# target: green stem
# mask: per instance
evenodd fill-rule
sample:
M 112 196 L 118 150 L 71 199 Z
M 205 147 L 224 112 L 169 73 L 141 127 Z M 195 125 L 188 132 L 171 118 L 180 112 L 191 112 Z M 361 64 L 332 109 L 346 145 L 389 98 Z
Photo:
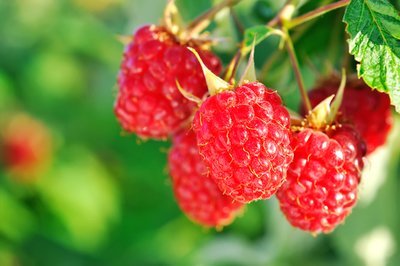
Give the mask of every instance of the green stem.
M 236 13 L 231 6 L 230 10 L 230 14 L 234 24 L 240 36 L 238 37 L 242 38 L 245 30 L 245 27 L 240 20 L 240 19 Z
M 306 90 L 304 84 L 299 65 L 298 61 L 293 44 L 292 40 L 287 29 L 283 28 L 284 33 L 285 31 L 286 37 L 286 43 L 285 41 L 286 46 L 292 66 L 295 74 L 296 80 L 298 84 L 302 98 L 306 108 L 307 112 L 310 112 L 312 109 L 312 107 Z
M 237 68 L 243 55 L 242 56 L 242 51 L 241 47 L 240 47 L 230 62 L 225 72 L 224 78 L 227 82 L 232 84 L 236 73 Z
M 349 4 L 350 0 L 342 0 L 337 2 L 336 2 L 316 9 L 298 17 L 294 18 L 287 22 L 286 27 L 289 29 L 293 28 L 297 26 L 315 18 L 333 10 L 346 6 Z
M 191 36 L 194 35 L 204 30 L 210 23 L 213 18 L 223 9 L 227 7 L 231 7 L 235 5 L 241 1 L 242 0 L 225 0 L 223 1 L 204 13 L 199 16 L 192 21 L 187 27 L 186 31 L 190 37 Z
M 280 23 L 281 22 L 282 14 L 286 11 L 288 6 L 292 4 L 292 0 L 287 0 L 283 6 L 272 20 L 269 21 L 266 25 L 270 27 L 274 27 Z
M 267 60 L 264 63 L 262 67 L 260 72 L 260 76 L 262 77 L 266 76 L 266 75 L 275 62 L 283 56 L 283 51 L 281 50 L 277 50 L 279 51 L 274 52 L 272 56 Z M 296 30 L 292 36 L 292 39 L 293 43 L 297 43 L 295 42 L 302 37 L 305 32 L 312 26 L 314 22 L 310 22 L 312 23 L 309 23 L 300 29 Z
M 238 66 L 241 60 L 246 54 L 242 52 L 243 42 L 242 42 L 239 49 L 236 53 L 234 57 L 233 57 L 228 65 L 227 70 L 226 68 L 224 79 L 229 82 L 232 82 L 233 79 Z M 286 2 L 276 16 L 266 24 L 266 25 L 270 27 L 274 27 L 280 23 L 282 13 L 284 13 L 287 8 L 287 6 L 293 3 L 295 1 L 291 0 L 287 0 Z

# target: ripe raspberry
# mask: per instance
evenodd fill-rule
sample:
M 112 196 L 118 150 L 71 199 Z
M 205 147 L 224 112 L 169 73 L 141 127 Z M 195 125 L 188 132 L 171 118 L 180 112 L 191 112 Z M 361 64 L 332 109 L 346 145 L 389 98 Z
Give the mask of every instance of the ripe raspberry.
M 287 173 L 287 181 L 279 190 L 277 194 L 281 210 L 292 225 L 306 231 L 314 233 L 329 233 L 349 215 L 357 199 L 357 188 L 360 180 L 363 163 L 362 158 L 365 154 L 365 145 L 356 131 L 349 126 L 344 126 L 339 129 L 333 130 L 327 134 L 311 129 L 306 129 L 293 135 L 292 144 L 294 151 L 294 158 Z
M 6 169 L 12 176 L 21 181 L 31 181 L 35 178 L 37 174 L 48 160 L 50 155 L 51 143 L 50 137 L 44 125 L 27 115 L 20 114 L 12 117 L 6 124 L 1 132 L 0 145 L 0 158 Z
M 175 196 L 179 206 L 188 217 L 200 224 L 211 227 L 220 227 L 231 223 L 236 213 L 241 209 L 243 205 L 235 201 L 227 196 L 223 195 L 214 182 L 207 174 L 207 169 L 198 152 L 195 135 L 193 131 L 188 132 L 184 131 L 174 136 L 173 142 L 173 146 L 169 154 L 169 165 L 173 186 Z
M 282 105 L 281 99 L 277 93 L 267 88 L 259 82 L 253 82 L 242 85 L 233 91 L 225 91 L 210 97 L 203 103 L 195 115 L 193 125 L 197 138 L 199 151 L 209 168 L 212 177 L 222 192 L 240 202 L 246 203 L 260 199 L 266 199 L 272 196 L 285 180 L 287 169 L 294 155 L 290 146 L 290 119 L 288 111 Z
M 119 90 L 114 109 L 118 120 L 126 131 L 133 132 L 142 137 L 149 137 L 159 139 L 165 138 L 177 130 L 186 119 L 192 114 L 195 104 L 182 96 L 176 86 L 177 79 L 181 86 L 190 93 L 200 98 L 204 96 L 207 91 L 206 83 L 200 66 L 195 56 L 184 45 L 179 43 L 175 37 L 162 27 L 152 25 L 140 28 L 134 35 L 134 40 L 126 47 L 118 79 Z M 207 66 L 214 72 L 218 74 L 221 70 L 220 60 L 213 54 L 192 44 L 199 53 Z
M 365 141 L 367 145 L 367 154 L 371 153 L 378 147 L 384 144 L 393 123 L 393 119 L 388 95 L 371 90 L 362 80 L 350 79 L 346 86 L 340 111 L 343 115 L 339 118 L 341 122 L 348 123 L 352 123 Z M 324 99 L 331 95 L 336 93 L 340 83 L 339 78 L 332 78 L 323 82 L 316 88 L 310 91 L 309 95 L 312 106 L 315 106 Z M 304 114 L 304 108 L 301 112 Z

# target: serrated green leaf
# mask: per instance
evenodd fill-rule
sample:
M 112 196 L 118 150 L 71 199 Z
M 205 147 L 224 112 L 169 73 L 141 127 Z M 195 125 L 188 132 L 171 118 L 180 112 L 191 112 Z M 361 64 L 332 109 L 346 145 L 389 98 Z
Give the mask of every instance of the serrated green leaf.
M 393 6 L 386 0 L 352 0 L 346 9 L 343 21 L 347 24 L 347 31 L 350 35 L 349 44 L 349 52 L 354 55 L 356 60 L 360 62 L 357 67 L 358 73 L 370 87 L 389 94 L 393 105 L 395 105 L 397 111 L 400 112 L 400 16 Z
M 283 36 L 283 33 L 279 30 L 270 27 L 259 25 L 260 26 L 256 26 L 246 29 L 246 30 L 244 34 L 244 38 L 243 42 L 242 53 L 244 55 L 250 52 L 252 48 L 253 42 L 254 41 L 256 45 L 263 41 L 264 40 L 268 37 L 272 35 L 278 35 Z

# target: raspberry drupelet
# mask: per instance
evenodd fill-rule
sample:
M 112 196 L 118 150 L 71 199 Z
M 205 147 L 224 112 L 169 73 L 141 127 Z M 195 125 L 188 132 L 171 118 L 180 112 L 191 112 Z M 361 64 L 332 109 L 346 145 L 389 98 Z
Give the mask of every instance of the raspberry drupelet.
M 175 197 L 179 206 L 186 215 L 192 220 L 207 227 L 215 227 L 219 228 L 227 225 L 231 223 L 238 212 L 242 209 L 244 205 L 221 193 L 214 181 L 209 177 L 207 169 L 199 154 L 197 146 L 196 137 L 192 130 L 186 130 L 176 134 L 173 138 L 173 145 L 169 155 L 169 168 Z
M 165 139 L 178 130 L 182 125 L 192 114 L 196 105 L 182 96 L 176 86 L 176 80 L 188 92 L 200 98 L 207 94 L 207 86 L 200 66 L 194 55 L 185 46 L 190 45 L 196 49 L 208 67 L 217 75 L 221 70 L 221 63 L 217 56 L 194 43 L 183 44 L 178 41 L 176 37 L 161 26 L 150 25 L 138 29 L 134 35 L 132 40 L 127 46 L 124 53 L 118 80 L 119 89 L 114 108 L 115 113 L 122 127 L 129 132 L 134 133 L 143 138 Z
M 197 137 L 199 151 L 210 171 L 210 175 L 215 181 L 222 192 L 240 202 L 247 203 L 256 200 L 270 198 L 285 181 L 287 168 L 292 160 L 293 154 L 290 144 L 290 119 L 288 111 L 282 104 L 281 99 L 277 92 L 269 89 L 259 82 L 252 82 L 241 85 L 233 90 L 227 90 L 214 95 L 205 100 L 194 116 L 193 127 Z

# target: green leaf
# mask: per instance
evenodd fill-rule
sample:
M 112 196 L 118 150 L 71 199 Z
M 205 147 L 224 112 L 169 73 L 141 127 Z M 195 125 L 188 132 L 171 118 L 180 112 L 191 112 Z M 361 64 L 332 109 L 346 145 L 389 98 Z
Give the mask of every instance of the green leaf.
M 270 27 L 259 25 L 260 26 L 256 26 L 246 29 L 246 30 L 244 34 L 244 38 L 243 42 L 242 53 L 244 55 L 250 52 L 252 48 L 253 42 L 254 41 L 256 45 L 263 41 L 264 40 L 268 37 L 272 35 L 277 35 L 284 36 L 284 34 L 279 30 Z
M 347 24 L 347 31 L 350 35 L 349 44 L 349 52 L 354 55 L 356 60 L 360 62 L 357 67 L 359 77 L 363 77 L 364 81 L 371 87 L 378 90 L 389 94 L 393 105 L 395 105 L 397 112 L 400 112 L 400 16 L 393 6 L 386 0 L 352 0 L 346 9 L 343 21 Z

